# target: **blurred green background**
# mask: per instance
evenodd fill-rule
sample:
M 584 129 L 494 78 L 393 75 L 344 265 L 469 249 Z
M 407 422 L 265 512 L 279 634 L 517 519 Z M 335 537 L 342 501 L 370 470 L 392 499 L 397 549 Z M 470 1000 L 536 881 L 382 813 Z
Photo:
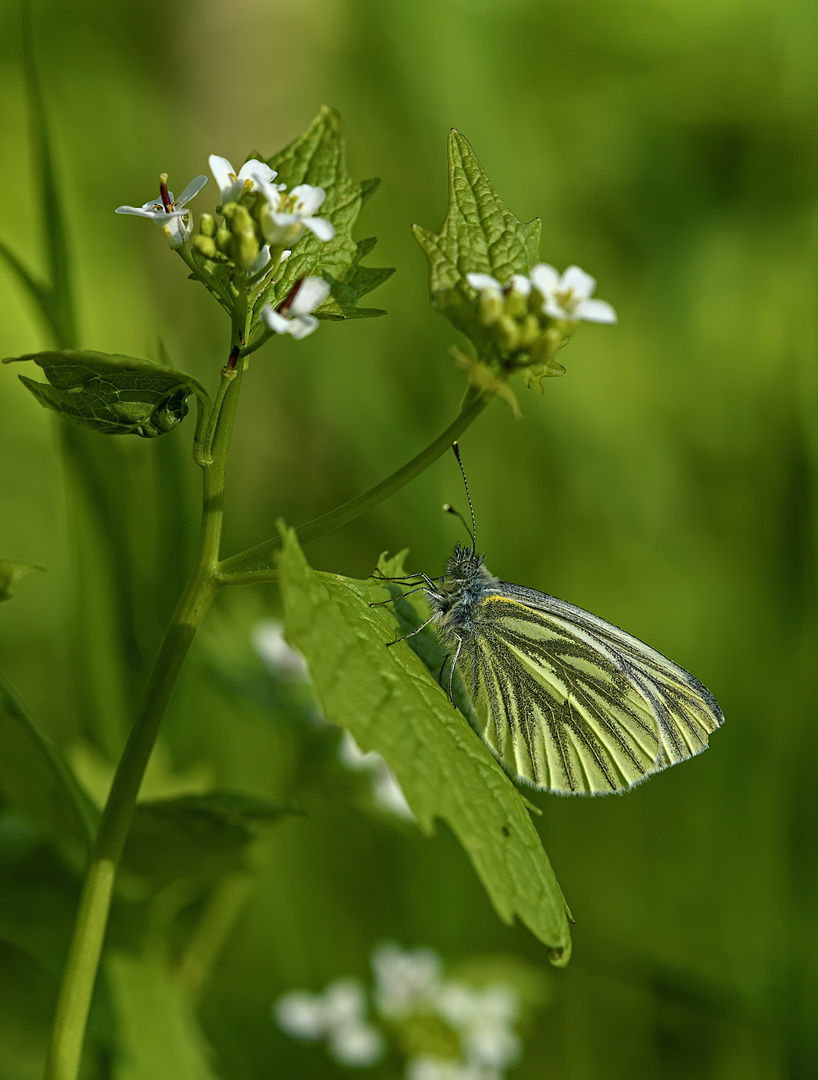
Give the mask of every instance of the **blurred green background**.
M 368 812 L 361 791 L 326 766 L 327 733 L 298 734 L 298 709 L 269 685 L 248 644 L 254 621 L 276 611 L 275 589 L 220 597 L 187 668 L 165 724 L 166 790 L 195 779 L 272 798 L 299 796 L 308 815 L 281 822 L 261 846 L 258 877 L 228 932 L 199 1011 L 224 1078 L 335 1076 L 341 1069 L 275 1030 L 268 1010 L 277 993 L 365 972 L 372 945 L 383 938 L 435 947 L 448 959 L 509 952 L 544 968 L 551 992 L 513 1077 L 803 1078 L 818 1076 L 818 890 L 816 886 L 815 485 L 818 437 L 815 294 L 816 7 L 803 0 L 595 0 L 417 0 L 410 4 L 341 0 L 57 4 L 34 4 L 36 33 L 70 235 L 83 347 L 156 358 L 160 340 L 173 361 L 214 388 L 228 338 L 220 313 L 150 226 L 112 211 L 151 198 L 162 170 L 177 194 L 215 152 L 238 164 L 254 149 L 268 156 L 296 137 L 325 102 L 343 114 L 352 176 L 383 179 L 357 230 L 380 240 L 369 262 L 399 270 L 371 299 L 388 318 L 322 326 L 307 342 L 283 341 L 255 356 L 230 457 L 225 554 L 273 536 L 277 517 L 300 524 L 380 480 L 437 435 L 453 417 L 465 386 L 447 350 L 457 337 L 428 304 L 426 265 L 409 225 L 438 229 L 446 208 L 445 136 L 452 125 L 464 132 L 504 200 L 520 218 L 543 218 L 542 260 L 589 270 L 620 318 L 617 328 L 584 326 L 562 355 L 566 377 L 545 382 L 543 399 L 518 387 L 523 420 L 498 401 L 462 439 L 483 548 L 498 576 L 557 594 L 627 628 L 689 668 L 715 692 L 728 719 L 704 757 L 662 775 L 625 797 L 585 801 L 539 797 L 539 829 L 575 918 L 574 957 L 566 971 L 549 970 L 542 947 L 523 930 L 499 924 L 465 858 L 444 829 L 431 843 Z M 115 452 L 136 493 L 121 525 L 133 570 L 107 568 L 78 609 L 70 584 L 77 568 L 58 420 L 41 409 L 7 367 L 0 372 L 0 552 L 48 567 L 0 610 L 2 667 L 76 761 L 83 738 L 87 776 L 118 752 L 140 674 L 174 598 L 164 590 L 183 571 L 198 480 L 189 458 L 190 423 L 161 441 L 117 440 Z M 46 842 L 45 819 L 19 799 L 32 830 L 25 873 L 2 888 L 2 957 L 16 977 L 0 1026 L 12 1080 L 36 1076 L 77 887 L 70 857 Z M 381 551 L 410 547 L 409 565 L 436 574 L 461 531 L 439 504 L 464 502 L 456 463 L 447 456 L 387 504 L 307 549 L 315 566 L 365 578 Z M 0 6 L 2 238 L 34 268 L 43 266 L 21 62 L 19 9 Z M 71 697 L 76 634 L 122 616 L 110 583 L 124 573 L 137 621 L 132 683 Z M 28 300 L 5 266 L 0 266 L 0 356 L 50 347 Z M 171 521 L 160 481 L 172 459 L 180 487 Z M 105 1046 L 105 1003 L 94 1016 L 96 1046 Z M 212 182 L 193 206 L 200 212 L 215 200 Z

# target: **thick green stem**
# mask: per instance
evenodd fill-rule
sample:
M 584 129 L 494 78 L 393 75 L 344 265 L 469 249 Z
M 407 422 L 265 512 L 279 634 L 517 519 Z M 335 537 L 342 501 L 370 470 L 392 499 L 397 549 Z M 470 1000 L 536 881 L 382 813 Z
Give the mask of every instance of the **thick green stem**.
M 383 481 L 334 510 L 297 528 L 299 544 L 304 545 L 334 529 L 348 523 L 376 506 L 419 475 L 451 446 L 452 441 L 462 434 L 492 399 L 472 387 L 468 392 L 457 417 L 433 442 L 401 468 Z M 252 576 L 256 572 L 263 572 L 271 569 L 273 553 L 281 546 L 281 537 L 275 537 L 223 561 L 219 566 L 220 581 L 224 584 L 236 585 L 247 584 L 259 580 Z
M 124 751 L 117 768 L 93 846 L 62 981 L 44 1080 L 77 1080 L 88 1015 L 110 909 L 116 870 L 124 847 L 142 779 L 159 730 L 160 723 L 191 642 L 220 584 L 217 571 L 223 512 L 225 464 L 242 374 L 229 372 L 218 425 L 212 442 L 212 463 L 203 470 L 203 509 L 199 544 L 190 575 L 166 631 Z

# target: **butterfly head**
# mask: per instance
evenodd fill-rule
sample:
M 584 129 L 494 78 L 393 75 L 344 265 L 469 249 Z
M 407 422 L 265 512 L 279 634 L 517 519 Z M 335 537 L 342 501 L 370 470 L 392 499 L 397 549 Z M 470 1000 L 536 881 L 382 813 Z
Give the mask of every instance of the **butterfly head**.
M 433 589 L 426 590 L 427 599 L 433 609 L 439 614 L 445 616 L 452 612 L 458 620 L 469 612 L 475 603 L 482 598 L 495 581 L 493 576 L 484 565 L 485 557 L 469 546 L 464 546 L 458 543 L 455 547 L 445 566 L 442 582 Z

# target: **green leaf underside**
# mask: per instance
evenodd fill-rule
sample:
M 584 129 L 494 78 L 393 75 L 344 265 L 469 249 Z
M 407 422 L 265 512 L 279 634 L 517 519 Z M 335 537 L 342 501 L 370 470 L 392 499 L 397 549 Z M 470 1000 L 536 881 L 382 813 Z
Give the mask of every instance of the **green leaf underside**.
M 321 318 L 365 318 L 385 314 L 381 309 L 356 307 L 359 300 L 390 277 L 394 269 L 361 267 L 360 262 L 372 249 L 376 239 L 353 240 L 352 231 L 364 202 L 373 194 L 379 184 L 378 179 L 356 183 L 346 170 L 344 141 L 340 118 L 335 110 L 323 106 L 317 117 L 302 135 L 267 162 L 278 172 L 277 182 L 291 188 L 304 183 L 322 188 L 327 196 L 317 214 L 332 221 L 336 231 L 334 239 L 325 244 L 308 231 L 299 241 L 292 254 L 282 265 L 277 282 L 277 295 L 285 296 L 300 277 L 316 274 L 332 284 L 332 292 L 316 313 Z
M 349 729 L 363 750 L 376 750 L 389 762 L 423 831 L 431 833 L 435 817 L 445 820 L 469 856 L 501 920 L 510 924 L 516 915 L 550 949 L 553 963 L 566 964 L 570 955 L 570 936 L 564 899 L 520 794 L 460 713 L 451 706 L 446 695 L 406 643 L 386 649 L 395 636 L 395 621 L 388 608 L 370 607 L 370 603 L 390 597 L 384 586 L 315 572 L 308 565 L 292 531 L 286 531 L 280 565 L 287 640 L 306 657 L 319 699 L 328 718 Z
M 475 326 L 473 310 L 464 293 L 466 274 L 476 272 L 490 274 L 503 284 L 515 273 L 526 274 L 539 259 L 540 219 L 523 222 L 512 213 L 497 193 L 467 140 L 457 130 L 451 130 L 448 142 L 448 210 L 440 231 L 436 234 L 420 226 L 414 226 L 413 231 L 429 262 L 431 300 L 456 327 L 472 338 L 480 351 L 483 336 Z
M 203 795 L 144 802 L 137 806 L 123 856 L 123 870 L 150 879 L 157 888 L 181 878 L 190 878 L 202 881 L 213 880 L 228 872 L 243 869 L 246 848 L 258 837 L 260 827 L 273 823 L 284 814 L 293 812 L 292 808 L 279 806 L 252 796 L 229 792 L 213 792 Z
M 142 1080 L 146 1077 L 167 1080 L 219 1080 L 212 1067 L 213 1054 L 195 1016 L 194 1006 L 172 971 L 161 949 L 155 945 L 141 957 L 117 951 L 110 953 L 106 962 L 106 971 L 116 1019 L 118 1049 L 112 1075 L 115 1080 Z
M 26 574 L 33 570 L 43 571 L 45 568 L 26 561 L 6 558 L 0 558 L 0 602 L 8 600 L 14 595 L 18 581 Z
M 81 425 L 105 434 L 135 434 L 145 438 L 153 438 L 166 433 L 178 425 L 188 412 L 187 398 L 194 394 L 206 404 L 209 400 L 207 392 L 195 378 L 181 371 L 132 357 L 88 351 L 66 350 L 35 353 L 7 359 L 3 363 L 32 360 L 42 368 L 51 385 L 45 384 L 20 376 L 21 380 L 42 405 Z

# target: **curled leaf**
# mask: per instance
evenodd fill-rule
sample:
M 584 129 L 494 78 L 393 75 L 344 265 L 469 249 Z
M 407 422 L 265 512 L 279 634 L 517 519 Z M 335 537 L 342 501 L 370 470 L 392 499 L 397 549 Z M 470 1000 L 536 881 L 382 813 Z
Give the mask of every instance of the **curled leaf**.
M 43 369 L 50 385 L 19 376 L 21 380 L 42 405 L 81 425 L 106 434 L 135 434 L 145 438 L 152 438 L 165 434 L 179 424 L 188 413 L 187 399 L 194 394 L 204 406 L 209 406 L 209 397 L 203 386 L 193 377 L 174 368 L 154 364 L 146 360 L 86 350 L 63 350 L 28 354 L 6 359 L 4 363 L 31 360 Z

